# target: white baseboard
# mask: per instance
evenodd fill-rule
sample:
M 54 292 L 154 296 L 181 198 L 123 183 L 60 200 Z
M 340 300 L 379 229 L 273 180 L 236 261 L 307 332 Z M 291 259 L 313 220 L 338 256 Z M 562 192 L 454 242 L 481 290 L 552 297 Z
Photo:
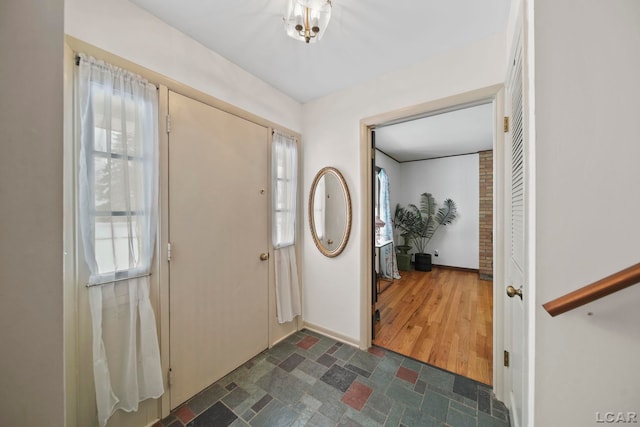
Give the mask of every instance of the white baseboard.
M 359 340 L 344 335 L 317 325 L 304 321 L 303 323 L 303 327 L 309 330 L 323 335 L 341 342 L 355 347 L 359 349 Z

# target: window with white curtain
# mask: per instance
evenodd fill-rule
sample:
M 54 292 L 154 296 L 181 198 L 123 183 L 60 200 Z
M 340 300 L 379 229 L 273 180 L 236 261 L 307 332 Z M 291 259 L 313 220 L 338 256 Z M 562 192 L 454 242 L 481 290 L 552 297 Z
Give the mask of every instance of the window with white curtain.
M 80 220 L 85 252 L 90 251 L 89 263 L 95 262 L 91 280 L 93 284 L 144 274 L 151 260 L 142 253 L 150 250 L 148 236 L 155 237 L 155 220 L 157 207 L 153 203 L 157 189 L 157 130 L 157 96 L 155 87 L 146 83 L 139 84 L 134 75 L 101 62 L 93 62 L 90 77 L 79 82 L 82 87 L 80 103 L 82 107 L 81 116 L 80 201 Z
M 93 88 L 96 92 L 92 98 L 92 106 L 94 117 L 94 138 L 87 141 L 94 144 L 86 149 L 92 161 L 88 162 L 88 173 L 92 178 L 94 198 L 92 208 L 88 212 L 95 228 L 95 233 L 93 241 L 98 272 L 102 277 L 115 274 L 117 278 L 128 274 L 140 264 L 140 244 L 139 233 L 150 212 L 144 210 L 141 195 L 144 195 L 145 177 L 145 160 L 142 139 L 136 136 L 144 130 L 136 126 L 135 120 L 120 120 L 120 117 L 130 117 L 145 121 L 145 111 L 136 112 L 135 100 L 115 91 L 110 102 L 105 102 L 103 88 L 97 85 Z M 126 113 L 121 116 L 119 109 L 127 109 Z
M 273 138 L 279 140 L 274 142 L 273 159 L 273 189 L 274 193 L 273 206 L 273 234 L 274 245 L 276 248 L 285 247 L 294 244 L 295 234 L 296 207 L 297 197 L 296 191 L 297 187 L 297 171 L 293 169 L 297 166 L 297 152 L 294 139 L 292 142 L 281 142 L 277 136 Z
M 298 155 L 296 139 L 274 130 L 272 146 L 272 225 L 272 241 L 274 249 L 274 256 L 276 287 L 276 303 L 277 315 L 279 323 L 283 323 L 291 321 L 301 313 L 300 293 L 295 248 L 295 235 L 297 215 L 297 199 Z
M 92 324 L 92 352 L 82 354 L 93 358 L 93 366 L 98 422 L 103 427 L 116 410 L 137 411 L 139 402 L 149 398 L 159 398 L 164 392 L 155 318 L 149 296 L 149 279 L 156 235 L 158 200 L 158 106 L 157 88 L 141 77 L 80 53 L 76 78 L 76 112 L 79 140 L 78 177 L 78 222 L 85 262 L 90 272 L 88 293 Z

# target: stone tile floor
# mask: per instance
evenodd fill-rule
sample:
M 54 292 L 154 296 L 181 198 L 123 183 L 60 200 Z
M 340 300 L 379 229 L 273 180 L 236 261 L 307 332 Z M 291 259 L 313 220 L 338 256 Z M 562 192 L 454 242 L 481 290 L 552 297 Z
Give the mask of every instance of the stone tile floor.
M 251 426 L 260 427 L 305 426 L 322 427 L 326 426 L 463 427 L 509 427 L 508 412 L 504 404 L 494 399 L 490 387 L 377 347 L 363 351 L 307 330 L 303 330 L 292 335 L 274 347 L 263 352 L 188 401 L 153 427 L 200 427 Z

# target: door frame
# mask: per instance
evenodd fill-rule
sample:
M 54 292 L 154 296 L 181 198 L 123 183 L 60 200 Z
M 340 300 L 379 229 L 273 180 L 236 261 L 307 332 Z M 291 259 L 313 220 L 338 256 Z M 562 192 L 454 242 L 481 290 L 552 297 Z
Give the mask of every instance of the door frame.
M 504 194 L 500 191 L 504 186 L 504 135 L 503 131 L 504 101 L 504 84 L 498 84 L 468 92 L 365 118 L 360 121 L 361 182 L 360 190 L 363 197 L 363 205 L 360 216 L 363 231 L 360 243 L 361 253 L 368 255 L 361 257 L 360 268 L 360 340 L 359 345 L 362 350 L 371 347 L 372 319 L 371 314 L 373 261 L 369 255 L 373 250 L 373 226 L 371 216 L 374 201 L 372 199 L 372 159 L 374 155 L 371 137 L 371 130 L 378 126 L 401 122 L 410 119 L 453 110 L 488 102 L 492 102 L 494 106 L 494 140 L 493 144 L 494 162 L 494 221 L 493 225 L 494 239 L 494 284 L 504 284 L 504 240 L 498 237 L 504 235 Z M 493 372 L 494 393 L 498 399 L 504 401 L 504 369 L 502 365 L 501 351 L 496 350 L 504 348 L 504 337 L 502 327 L 504 320 L 504 294 L 502 285 L 494 285 L 493 290 L 493 313 L 494 317 L 493 332 L 493 345 L 494 349 Z

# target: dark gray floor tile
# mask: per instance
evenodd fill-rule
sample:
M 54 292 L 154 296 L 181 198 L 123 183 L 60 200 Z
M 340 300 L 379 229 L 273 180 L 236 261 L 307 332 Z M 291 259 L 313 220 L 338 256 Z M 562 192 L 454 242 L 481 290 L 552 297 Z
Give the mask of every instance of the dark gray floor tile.
M 221 402 L 218 402 L 198 416 L 187 425 L 189 427 L 205 427 L 216 426 L 225 427 L 231 425 L 238 417 L 228 408 Z
M 266 407 L 251 420 L 251 426 L 258 427 L 290 426 L 298 417 L 298 414 L 288 407 L 276 400 L 272 400 Z
M 453 388 L 453 392 L 472 400 L 477 401 L 477 390 L 478 386 L 476 382 L 467 378 L 460 376 L 456 375 L 455 378 Z
M 180 420 L 176 418 L 169 424 L 164 424 L 168 427 L 184 427 L 184 425 Z
M 305 360 L 305 357 L 304 357 L 297 353 L 294 353 L 291 355 L 280 364 L 279 367 L 287 372 L 291 372 L 292 371 Z
M 486 389 L 480 388 L 478 390 L 478 410 L 487 414 L 491 415 L 491 397 L 489 392 Z
M 357 366 L 347 363 L 344 367 L 356 373 L 357 374 L 362 376 L 366 378 L 370 378 L 371 372 L 365 370 Z
M 426 413 L 438 420 L 446 421 L 447 414 L 449 409 L 450 401 L 447 397 L 433 391 L 428 390 L 425 395 L 421 407 L 421 411 Z
M 417 380 L 415 385 L 414 387 L 414 391 L 421 394 L 424 394 L 426 391 L 427 383 L 422 380 Z
M 330 385 L 343 392 L 346 392 L 358 375 L 341 367 L 334 364 L 320 379 L 320 380 Z

